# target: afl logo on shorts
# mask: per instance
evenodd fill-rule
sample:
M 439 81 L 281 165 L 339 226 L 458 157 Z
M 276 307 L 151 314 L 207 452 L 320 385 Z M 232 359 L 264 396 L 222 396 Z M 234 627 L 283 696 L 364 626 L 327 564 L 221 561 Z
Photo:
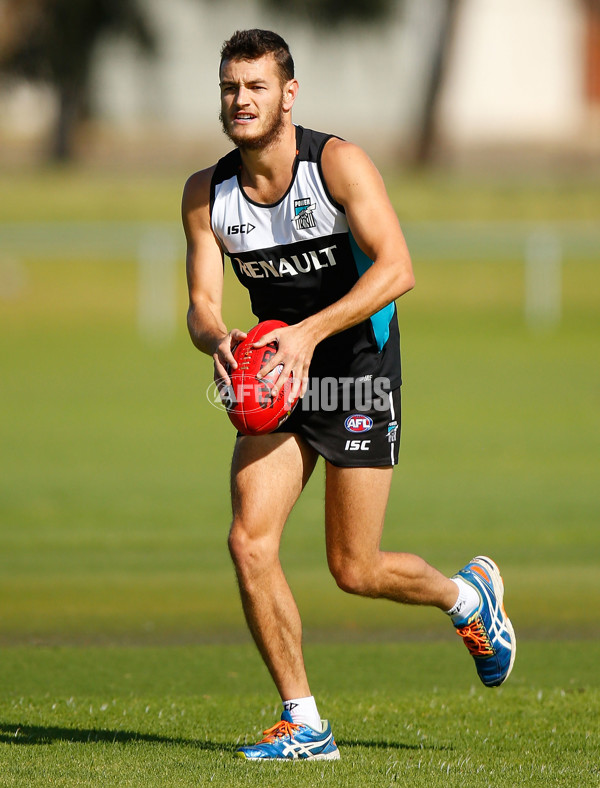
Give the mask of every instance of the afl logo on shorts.
M 355 433 L 363 433 L 372 429 L 373 421 L 369 416 L 361 414 L 355 414 L 348 417 L 345 421 L 345 426 L 346 430 Z

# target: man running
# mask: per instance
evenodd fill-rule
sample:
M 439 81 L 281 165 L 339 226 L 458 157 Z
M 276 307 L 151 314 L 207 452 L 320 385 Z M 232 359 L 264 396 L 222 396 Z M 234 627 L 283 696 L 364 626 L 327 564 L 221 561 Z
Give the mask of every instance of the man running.
M 247 760 L 336 759 L 340 756 L 328 722 L 321 720 L 303 662 L 301 618 L 279 561 L 279 545 L 286 520 L 321 455 L 326 468 L 325 527 L 328 565 L 339 587 L 348 593 L 412 604 L 435 606 L 447 613 L 473 656 L 481 680 L 487 687 L 502 684 L 512 669 L 516 647 L 514 632 L 503 608 L 503 583 L 496 565 L 489 557 L 476 557 L 450 579 L 416 555 L 381 551 L 380 542 L 400 433 L 400 351 L 395 301 L 415 285 L 409 252 L 380 174 L 362 149 L 336 137 L 293 125 L 292 110 L 299 88 L 287 42 L 268 30 L 237 31 L 223 46 L 220 61 L 221 123 L 236 148 L 214 166 L 191 175 L 184 189 L 182 212 L 187 241 L 187 264 L 190 304 L 187 323 L 195 346 L 213 357 L 216 378 L 228 383 L 228 367 L 236 368 L 231 348 L 246 333 L 226 326 L 222 318 L 223 256 L 228 256 L 239 279 L 249 292 L 253 311 L 259 320 L 278 319 L 289 325 L 265 335 L 256 347 L 276 340 L 279 348 L 262 373 L 282 367 L 273 395 L 291 378 L 292 391 L 304 395 L 289 419 L 271 435 L 237 437 L 231 471 L 233 520 L 228 538 L 247 624 L 284 704 L 282 716 L 257 745 L 240 747 L 236 753 Z

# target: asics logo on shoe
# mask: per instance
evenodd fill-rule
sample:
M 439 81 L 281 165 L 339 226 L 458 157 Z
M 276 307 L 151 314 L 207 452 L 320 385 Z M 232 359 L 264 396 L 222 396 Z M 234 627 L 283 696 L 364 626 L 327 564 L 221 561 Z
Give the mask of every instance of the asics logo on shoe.
M 320 754 L 332 741 L 333 737 L 331 733 L 326 739 L 313 743 L 301 743 L 292 738 L 289 743 L 284 746 L 281 753 L 284 758 L 306 758 Z
M 510 639 L 504 637 L 508 632 L 506 624 L 506 617 L 502 612 L 496 598 L 491 596 L 487 588 L 479 586 L 479 590 L 484 596 L 488 607 L 488 611 L 490 615 L 490 621 L 487 627 L 489 637 L 494 642 L 499 642 L 499 645 L 510 649 L 511 645 Z

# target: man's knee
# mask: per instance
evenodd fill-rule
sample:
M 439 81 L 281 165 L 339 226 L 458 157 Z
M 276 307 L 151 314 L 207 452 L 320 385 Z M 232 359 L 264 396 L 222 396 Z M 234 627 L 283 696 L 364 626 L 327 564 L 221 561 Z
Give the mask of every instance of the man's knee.
M 339 588 L 348 593 L 361 596 L 376 596 L 377 593 L 375 589 L 372 568 L 363 562 L 352 557 L 340 554 L 328 557 L 329 568 Z
M 276 542 L 270 536 L 260 535 L 254 535 L 253 529 L 248 527 L 241 519 L 234 519 L 229 532 L 228 545 L 231 556 L 238 573 L 247 574 L 253 574 L 266 566 L 277 558 L 278 550 Z

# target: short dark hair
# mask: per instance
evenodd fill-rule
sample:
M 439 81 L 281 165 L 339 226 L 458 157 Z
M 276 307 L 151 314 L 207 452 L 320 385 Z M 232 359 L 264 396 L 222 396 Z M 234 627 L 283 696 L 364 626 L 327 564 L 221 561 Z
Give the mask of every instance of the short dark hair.
M 282 37 L 271 31 L 259 29 L 249 29 L 235 32 L 223 45 L 221 49 L 220 68 L 225 61 L 232 60 L 254 60 L 269 54 L 273 55 L 277 65 L 282 83 L 294 79 L 294 63 L 288 45 Z

